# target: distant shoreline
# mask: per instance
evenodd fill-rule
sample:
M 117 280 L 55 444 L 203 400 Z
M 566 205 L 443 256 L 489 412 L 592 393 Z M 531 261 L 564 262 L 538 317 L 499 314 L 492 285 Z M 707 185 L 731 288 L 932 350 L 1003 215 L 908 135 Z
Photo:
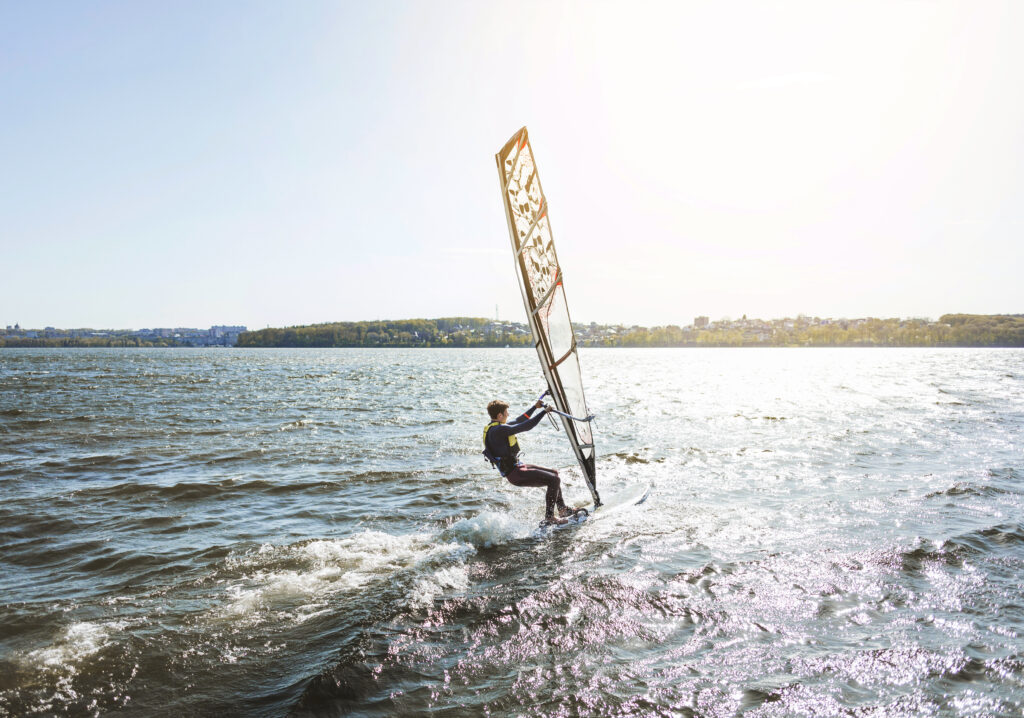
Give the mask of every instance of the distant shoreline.
M 925 319 L 824 319 L 804 316 L 772 320 L 747 319 L 711 321 L 700 316 L 689 326 L 670 325 L 653 327 L 573 323 L 577 345 L 581 348 L 827 348 L 919 348 L 937 347 L 960 348 L 1024 348 L 1024 315 L 954 315 L 943 315 L 937 322 Z M 242 331 L 233 346 L 239 348 L 502 348 L 533 347 L 534 341 L 529 327 L 523 323 L 467 317 L 349 322 Z M 0 336 L 0 348 L 233 348 L 228 343 L 209 344 L 185 336 L 148 341 L 135 336 L 113 333 L 109 336 L 70 337 Z
M 826 319 L 802 316 L 768 321 L 756 319 L 723 320 L 712 322 L 706 317 L 697 317 L 691 326 L 672 325 L 649 328 L 637 326 L 607 325 L 574 323 L 573 330 L 579 347 L 639 348 L 754 347 L 1024 347 L 1024 315 L 982 315 L 948 314 L 935 321 L 920 319 Z M 533 347 L 534 339 L 526 324 L 479 318 L 455 317 L 431 320 L 425 319 L 347 322 L 247 331 L 239 335 L 237 346 L 250 347 L 388 348 L 393 347 Z

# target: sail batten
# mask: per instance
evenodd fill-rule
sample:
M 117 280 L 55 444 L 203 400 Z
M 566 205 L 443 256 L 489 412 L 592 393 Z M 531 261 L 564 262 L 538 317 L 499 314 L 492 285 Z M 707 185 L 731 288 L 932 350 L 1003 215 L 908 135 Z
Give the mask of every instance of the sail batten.
M 535 345 L 551 396 L 596 505 L 601 505 L 596 486 L 594 441 L 590 422 L 578 418 L 590 416 L 584 396 L 576 342 L 566 301 L 563 277 L 555 250 L 546 201 L 525 126 L 513 136 L 496 156 L 497 164 L 517 275 Z

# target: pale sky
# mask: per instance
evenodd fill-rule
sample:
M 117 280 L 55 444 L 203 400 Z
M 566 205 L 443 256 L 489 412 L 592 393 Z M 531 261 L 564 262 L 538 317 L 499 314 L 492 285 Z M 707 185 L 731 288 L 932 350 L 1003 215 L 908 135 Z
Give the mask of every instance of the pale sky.
M 470 315 L 524 321 L 493 156 L 521 125 L 529 126 L 574 321 L 647 325 L 688 324 L 697 316 L 937 317 L 946 312 L 1022 313 L 1024 305 L 1024 2 L 445 2 L 29 2 L 0 0 L 0 325 L 117 328 L 243 324 L 253 328 L 348 320 Z

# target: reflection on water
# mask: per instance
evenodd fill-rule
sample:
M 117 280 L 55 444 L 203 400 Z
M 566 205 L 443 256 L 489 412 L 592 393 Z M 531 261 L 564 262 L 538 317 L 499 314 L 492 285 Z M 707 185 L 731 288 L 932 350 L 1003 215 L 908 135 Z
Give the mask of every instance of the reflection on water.
M 496 396 L 525 407 L 543 388 L 530 350 L 7 350 L 0 354 L 0 629 L 0 715 L 71 713 L 305 715 L 393 715 L 397 713 L 595 715 L 1009 715 L 1021 712 L 1024 615 L 1019 599 L 1024 551 L 1021 505 L 1024 352 L 1013 350 L 587 350 L 581 356 L 589 401 L 596 414 L 601 493 L 643 482 L 654 487 L 646 504 L 570 530 L 537 535 L 543 494 L 504 483 L 485 463 L 478 445 L 487 402 Z M 588 495 L 564 441 L 546 422 L 522 438 L 529 462 L 562 467 L 569 501 Z

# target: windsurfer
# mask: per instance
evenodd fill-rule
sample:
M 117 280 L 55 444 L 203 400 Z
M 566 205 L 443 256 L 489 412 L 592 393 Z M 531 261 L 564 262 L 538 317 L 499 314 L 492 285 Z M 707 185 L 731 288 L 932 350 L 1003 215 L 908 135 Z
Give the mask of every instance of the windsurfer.
M 577 511 L 565 505 L 561 492 L 559 475 L 556 470 L 523 463 L 517 459 L 520 449 L 515 435 L 530 430 L 536 426 L 549 408 L 540 399 L 525 412 L 510 422 L 508 418 L 508 404 L 497 399 L 488 403 L 487 410 L 492 421 L 484 428 L 484 454 L 511 484 L 521 487 L 546 487 L 544 524 L 567 524 L 566 517 L 573 516 Z M 538 408 L 543 411 L 534 413 Z

